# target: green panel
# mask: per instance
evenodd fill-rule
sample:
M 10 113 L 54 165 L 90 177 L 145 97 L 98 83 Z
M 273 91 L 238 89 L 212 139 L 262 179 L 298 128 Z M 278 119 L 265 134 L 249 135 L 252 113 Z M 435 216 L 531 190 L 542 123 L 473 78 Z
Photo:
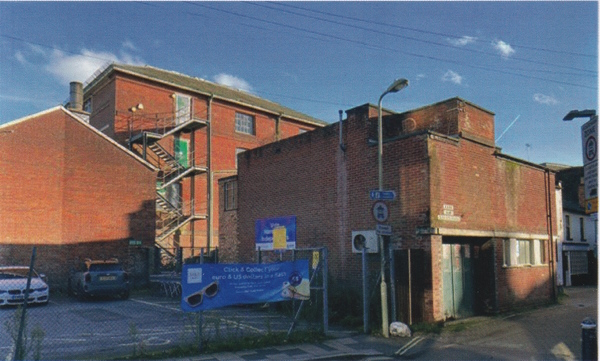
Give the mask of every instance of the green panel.
M 181 166 L 185 167 L 185 168 L 189 167 L 188 154 L 188 150 L 189 142 L 186 140 L 179 139 L 175 139 L 174 144 L 174 148 L 175 158 Z
M 444 313 L 445 317 L 459 318 L 472 316 L 474 312 L 473 308 L 474 302 L 473 262 L 472 258 L 471 245 L 451 244 L 442 244 L 443 257 L 442 268 L 443 274 L 443 287 Z
M 443 281 L 443 290 L 444 312 L 445 317 L 455 317 L 454 302 L 453 280 L 452 265 L 452 250 L 451 245 L 444 244 L 442 247 L 443 259 L 442 259 Z

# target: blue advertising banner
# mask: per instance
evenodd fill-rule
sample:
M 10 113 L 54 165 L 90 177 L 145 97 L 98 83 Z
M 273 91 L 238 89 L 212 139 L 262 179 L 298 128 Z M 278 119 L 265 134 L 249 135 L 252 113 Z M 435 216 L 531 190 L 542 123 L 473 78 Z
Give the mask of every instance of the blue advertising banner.
M 288 216 L 284 217 L 256 220 L 255 225 L 255 232 L 256 250 L 260 249 L 263 250 L 290 249 L 296 249 L 296 216 Z
M 285 262 L 270 264 L 189 264 L 183 266 L 182 279 L 182 295 L 181 306 L 183 311 L 190 312 L 219 308 L 236 304 L 247 304 L 273 302 L 295 299 L 310 299 L 310 284 L 308 264 L 308 260 L 298 260 L 293 262 Z

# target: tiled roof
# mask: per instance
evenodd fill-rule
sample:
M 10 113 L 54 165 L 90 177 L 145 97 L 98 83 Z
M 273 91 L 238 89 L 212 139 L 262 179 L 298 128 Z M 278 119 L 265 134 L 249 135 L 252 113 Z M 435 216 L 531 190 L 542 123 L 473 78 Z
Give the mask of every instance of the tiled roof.
M 165 70 L 149 66 L 140 66 L 120 64 L 112 64 L 87 85 L 85 91 L 86 92 L 112 71 L 119 71 L 151 80 L 178 88 L 198 93 L 209 95 L 213 95 L 218 98 L 235 102 L 246 105 L 250 107 L 257 108 L 276 114 L 281 114 L 286 117 L 320 126 L 328 125 L 328 123 L 270 101 L 240 90 L 218 84 L 202 79 L 193 77 L 179 73 Z

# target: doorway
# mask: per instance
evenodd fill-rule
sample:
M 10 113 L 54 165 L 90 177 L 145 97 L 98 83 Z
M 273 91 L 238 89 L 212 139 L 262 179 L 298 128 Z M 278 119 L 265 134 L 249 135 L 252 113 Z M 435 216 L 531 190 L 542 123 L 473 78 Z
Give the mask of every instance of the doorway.
M 442 244 L 442 250 L 443 256 L 442 262 L 443 286 L 444 314 L 445 318 L 461 318 L 473 316 L 475 314 L 474 309 L 473 252 L 472 245 L 468 244 Z

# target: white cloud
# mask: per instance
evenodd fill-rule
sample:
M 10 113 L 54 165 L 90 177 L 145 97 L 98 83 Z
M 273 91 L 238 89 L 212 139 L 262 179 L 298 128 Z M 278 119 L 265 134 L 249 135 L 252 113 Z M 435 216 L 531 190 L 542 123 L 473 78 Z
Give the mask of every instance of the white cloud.
M 15 55 L 15 57 L 19 63 L 24 64 L 28 63 L 24 55 L 21 51 L 17 51 Z
M 457 73 L 451 70 L 449 70 L 443 75 L 442 80 L 442 81 L 446 82 L 449 81 L 458 85 L 462 84 L 462 76 L 461 76 Z
M 224 73 L 221 73 L 213 77 L 214 81 L 219 84 L 227 86 L 240 90 L 251 93 L 252 91 L 252 86 L 246 81 L 242 79 L 235 76 Z
M 93 73 L 105 64 L 111 62 L 125 63 L 129 64 L 142 65 L 143 61 L 139 58 L 124 52 L 119 56 L 109 52 L 97 52 L 87 49 L 83 49 L 80 54 L 67 54 L 59 50 L 54 50 L 49 58 L 49 62 L 45 68 L 60 81 L 67 84 L 72 81 L 78 81 L 83 82 L 89 78 Z
M 500 53 L 502 57 L 507 58 L 516 52 L 515 51 L 508 43 L 500 40 L 496 40 L 492 42 L 493 47 Z
M 533 97 L 534 101 L 539 102 L 537 103 L 548 105 L 554 105 L 558 104 L 558 100 L 551 96 L 542 94 L 540 93 L 535 93 Z
M 476 41 L 478 39 L 475 37 L 468 36 L 464 36 L 460 38 L 450 38 L 446 40 L 451 44 L 455 46 L 463 46 L 467 45 Z
M 133 51 L 137 51 L 138 50 L 137 48 L 131 41 L 127 40 L 124 42 L 123 42 L 122 46 L 124 49 L 128 49 Z

